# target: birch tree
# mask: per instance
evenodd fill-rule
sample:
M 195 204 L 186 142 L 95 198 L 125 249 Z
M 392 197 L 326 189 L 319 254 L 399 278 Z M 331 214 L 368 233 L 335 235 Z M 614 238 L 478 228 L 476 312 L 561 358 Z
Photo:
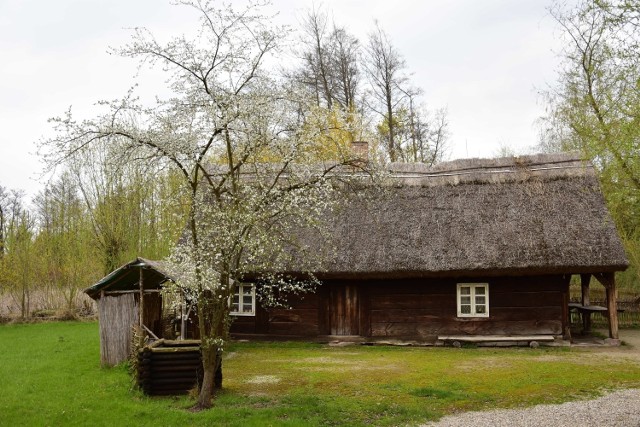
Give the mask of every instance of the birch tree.
M 300 40 L 302 48 L 297 53 L 301 61 L 299 67 L 293 71 L 293 78 L 312 92 L 318 106 L 325 107 L 330 110 L 335 107 L 345 111 L 354 112 L 362 107 L 357 105 L 357 98 L 360 94 L 360 69 L 361 49 L 359 41 L 343 27 L 338 26 L 334 23 L 330 23 L 326 12 L 314 9 L 306 14 L 301 25 L 302 36 Z
M 403 107 L 403 103 L 406 98 L 406 93 L 402 88 L 408 81 L 408 76 L 403 72 L 406 68 L 406 62 L 398 50 L 393 45 L 386 32 L 376 22 L 376 28 L 369 36 L 366 52 L 366 58 L 365 66 L 371 88 L 367 101 L 369 108 L 380 116 L 386 128 L 386 142 L 389 158 L 393 162 L 400 158 L 398 143 L 398 112 Z
M 5 202 L 4 215 L 5 228 L 4 232 L 4 247 L 5 253 L 0 259 L 0 286 L 9 292 L 15 303 L 20 309 L 20 316 L 24 319 L 29 317 L 31 312 L 31 295 L 35 285 L 35 262 L 34 237 L 36 229 L 34 218 L 23 204 L 23 192 L 12 190 L 7 204 Z
M 62 309 L 66 317 L 74 316 L 79 291 L 99 278 L 101 271 L 95 243 L 89 222 L 90 215 L 80 199 L 77 189 L 68 173 L 62 175 L 56 180 L 48 184 L 46 188 L 36 196 L 33 203 L 38 226 L 35 242 L 35 257 L 37 258 L 38 290 L 49 295 L 50 299 L 54 296 L 60 296 L 64 298 L 65 307 L 49 307 Z
M 7 231 L 8 214 L 9 214 L 11 204 L 10 201 L 10 192 L 4 187 L 0 185 L 0 259 L 4 256 L 6 243 L 5 242 Z
M 180 277 L 181 291 L 188 293 L 196 300 L 202 352 L 204 375 L 196 408 L 210 408 L 215 373 L 221 362 L 220 356 L 229 333 L 230 317 L 229 299 L 235 284 L 250 277 L 264 284 L 262 294 L 265 303 L 275 303 L 280 295 L 309 289 L 314 283 L 313 277 L 289 277 L 278 273 L 295 263 L 296 270 L 313 264 L 300 243 L 292 240 L 290 230 L 299 226 L 319 227 L 321 215 L 331 208 L 336 185 L 332 181 L 340 175 L 334 172 L 342 166 L 361 167 L 363 163 L 344 150 L 334 160 L 320 163 L 314 155 L 314 136 L 303 130 L 299 113 L 308 107 L 273 76 L 264 63 L 277 52 L 284 29 L 272 26 L 261 5 L 250 5 L 240 10 L 231 7 L 217 8 L 209 2 L 180 0 L 179 4 L 195 9 L 200 17 L 199 31 L 192 40 L 182 35 L 162 44 L 146 29 L 136 29 L 130 43 L 113 51 L 166 72 L 170 96 L 158 98 L 154 105 L 141 105 L 131 92 L 121 100 L 103 103 L 105 113 L 91 120 L 76 120 L 71 113 L 55 119 L 57 135 L 44 143 L 50 165 L 59 164 L 98 143 L 106 143 L 113 147 L 113 163 L 141 162 L 178 171 L 190 204 L 187 232 L 171 257 L 173 268 Z
M 562 61 L 557 80 L 545 94 L 548 105 L 548 113 L 542 120 L 542 147 L 548 150 L 569 149 L 579 150 L 597 166 L 608 203 L 624 240 L 632 262 L 632 268 L 621 277 L 636 273 L 635 283 L 640 283 L 640 255 L 638 251 L 640 239 L 640 101 L 638 86 L 640 79 L 640 32 L 639 19 L 640 3 L 636 0 L 584 0 L 570 7 L 558 2 L 549 11 L 556 20 L 566 43 L 560 55 Z

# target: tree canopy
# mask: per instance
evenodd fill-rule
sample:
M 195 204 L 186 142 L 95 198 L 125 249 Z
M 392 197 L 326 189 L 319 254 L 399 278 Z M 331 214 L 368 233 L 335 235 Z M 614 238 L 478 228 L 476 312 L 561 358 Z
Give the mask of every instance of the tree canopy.
M 558 2 L 550 11 L 561 28 L 561 35 L 566 41 L 565 49 L 561 53 L 562 63 L 557 82 L 545 93 L 549 112 L 542 120 L 542 147 L 551 150 L 579 150 L 598 167 L 609 206 L 626 243 L 627 252 L 632 260 L 632 268 L 626 279 L 637 282 L 640 277 L 640 175 L 640 98 L 638 88 L 640 77 L 640 28 L 639 24 L 640 2 L 633 0 L 584 0 L 572 8 Z

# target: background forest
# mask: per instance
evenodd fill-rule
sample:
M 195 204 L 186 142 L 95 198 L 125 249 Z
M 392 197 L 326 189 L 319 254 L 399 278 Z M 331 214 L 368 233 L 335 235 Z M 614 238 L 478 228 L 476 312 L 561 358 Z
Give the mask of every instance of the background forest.
M 156 164 L 141 166 L 139 161 L 120 167 L 108 145 L 98 145 L 80 156 L 75 156 L 56 170 L 46 187 L 32 200 L 26 200 L 22 192 L 0 186 L 0 314 L 27 318 L 44 314 L 71 317 L 92 311 L 91 301 L 78 292 L 136 256 L 152 259 L 164 259 L 185 228 L 189 202 L 177 176 Z M 621 292 L 637 296 L 640 292 L 640 124 L 640 0 L 585 1 L 572 8 L 558 5 L 550 9 L 566 42 L 557 79 L 542 93 L 548 113 L 539 120 L 540 144 L 534 151 L 578 150 L 598 168 L 607 201 L 626 248 L 632 266 L 618 277 Z M 330 158 L 335 147 L 348 147 L 352 141 L 368 141 L 372 155 L 384 161 L 436 163 L 446 158 L 450 139 L 446 109 L 427 109 L 421 89 L 412 85 L 410 69 L 380 24 L 376 23 L 365 40 L 357 39 L 322 10 L 309 11 L 291 38 L 295 47 L 288 54 L 297 59 L 291 66 L 273 66 L 273 73 L 285 86 L 308 99 L 308 111 L 299 112 L 315 141 L 311 145 L 319 158 Z M 212 158 L 213 163 L 224 160 Z

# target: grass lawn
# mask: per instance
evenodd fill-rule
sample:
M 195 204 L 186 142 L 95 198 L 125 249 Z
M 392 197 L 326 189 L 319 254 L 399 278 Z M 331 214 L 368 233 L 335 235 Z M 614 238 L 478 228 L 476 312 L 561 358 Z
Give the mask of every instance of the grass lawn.
M 605 389 L 640 387 L 640 364 L 621 358 L 609 359 L 600 354 L 566 349 L 477 349 L 383 347 L 337 347 L 300 343 L 234 343 L 226 353 L 224 363 L 224 390 L 217 396 L 213 409 L 198 414 L 187 411 L 193 402 L 186 397 L 172 398 L 150 398 L 133 389 L 126 367 L 103 369 L 99 366 L 98 323 L 67 322 L 0 326 L 0 425 L 20 426 L 59 425 L 151 425 L 155 426 L 216 425 L 394 425 L 418 424 L 453 412 L 557 402 L 592 396 Z

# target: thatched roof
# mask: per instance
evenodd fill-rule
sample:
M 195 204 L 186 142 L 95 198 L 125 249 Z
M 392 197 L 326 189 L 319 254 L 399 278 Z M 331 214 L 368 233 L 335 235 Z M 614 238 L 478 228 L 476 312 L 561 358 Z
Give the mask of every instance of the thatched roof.
M 170 280 L 174 280 L 166 271 L 162 262 L 149 260 L 139 257 L 134 260 L 126 264 L 115 270 L 90 287 L 84 290 L 91 298 L 96 299 L 100 298 L 101 291 L 116 291 L 133 290 L 138 289 L 141 269 L 143 274 L 143 281 L 144 289 L 159 289 L 163 283 Z
M 622 245 L 604 201 L 596 174 L 592 166 L 572 153 L 490 159 L 455 160 L 431 168 L 416 164 L 391 164 L 390 169 L 392 176 L 390 184 L 373 198 L 354 198 L 327 220 L 337 252 L 328 256 L 317 273 L 326 277 L 406 277 L 592 273 L 624 270 L 628 264 Z M 303 246 L 313 253 L 322 253 L 327 243 L 316 235 L 307 235 L 302 238 Z

